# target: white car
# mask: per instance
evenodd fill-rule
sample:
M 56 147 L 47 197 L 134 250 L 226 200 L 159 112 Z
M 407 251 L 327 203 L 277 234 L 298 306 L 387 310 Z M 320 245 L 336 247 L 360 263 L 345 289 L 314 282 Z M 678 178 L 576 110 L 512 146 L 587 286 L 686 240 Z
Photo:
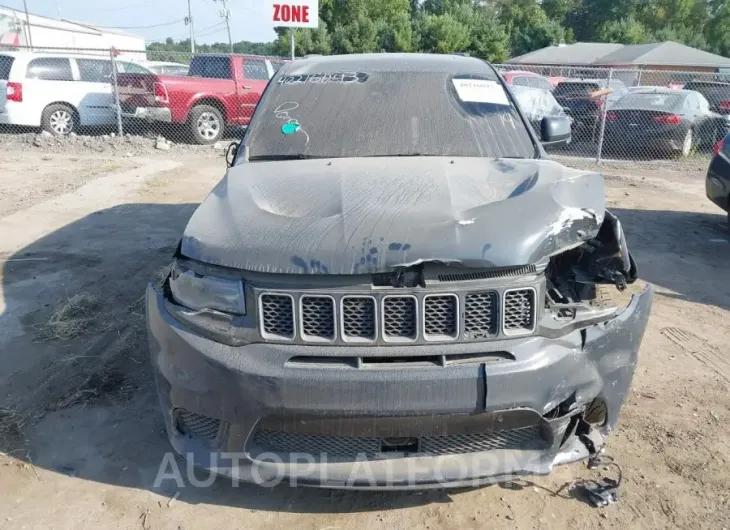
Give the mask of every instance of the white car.
M 0 52 L 0 124 L 39 127 L 55 135 L 68 135 L 80 126 L 110 125 L 116 123 L 116 118 L 111 81 L 111 60 L 98 56 L 87 56 L 33 53 L 29 52 Z
M 150 74 L 188 76 L 189 65 L 180 63 L 159 61 L 129 61 L 119 60 L 120 66 L 119 71 L 127 73 Z

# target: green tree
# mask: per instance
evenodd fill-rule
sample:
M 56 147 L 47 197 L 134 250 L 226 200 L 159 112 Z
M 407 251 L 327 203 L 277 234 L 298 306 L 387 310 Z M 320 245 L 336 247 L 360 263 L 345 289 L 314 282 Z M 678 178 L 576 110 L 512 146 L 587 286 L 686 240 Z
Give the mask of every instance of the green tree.
M 509 57 L 509 38 L 504 27 L 499 21 L 495 13 L 491 8 L 483 7 L 474 7 L 469 4 L 463 4 L 456 7 L 453 12 L 454 17 L 468 28 L 470 41 L 465 51 L 471 55 L 485 59 L 491 62 L 501 62 Z
M 620 20 L 616 20 L 602 23 L 599 27 L 596 33 L 599 41 L 627 44 L 642 44 L 648 41 L 649 34 L 646 28 L 643 24 L 632 17 L 628 17 Z
M 470 35 L 469 28 L 450 14 L 438 15 L 426 14 L 422 22 L 420 40 L 421 50 L 436 53 L 445 53 L 462 52 L 466 50 L 470 43 Z
M 379 48 L 387 52 L 406 52 L 413 51 L 413 30 L 409 14 L 401 14 L 389 23 L 384 20 L 379 20 L 377 24 L 377 37 Z
M 730 55 L 730 0 L 710 0 L 710 17 L 707 26 L 708 43 L 714 52 L 726 56 Z
M 368 17 L 360 14 L 357 18 L 343 25 L 336 25 L 332 37 L 333 51 L 340 54 L 361 53 L 373 52 L 378 51 L 378 38 L 376 24 Z
M 307 54 L 328 54 L 332 53 L 332 46 L 330 36 L 325 23 L 320 19 L 318 29 L 302 28 L 295 29 L 295 52 L 296 56 L 303 56 Z M 275 54 L 282 56 L 289 56 L 291 52 L 290 49 L 290 43 L 289 28 L 276 28 L 278 37 L 274 44 Z

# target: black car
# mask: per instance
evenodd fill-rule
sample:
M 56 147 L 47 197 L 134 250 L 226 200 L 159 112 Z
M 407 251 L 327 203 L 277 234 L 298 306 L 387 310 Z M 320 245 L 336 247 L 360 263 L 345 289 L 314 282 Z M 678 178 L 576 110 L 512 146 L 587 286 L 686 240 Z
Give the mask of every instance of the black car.
M 727 212 L 728 212 L 728 228 L 730 228 L 730 133 L 716 145 L 713 158 L 709 167 L 706 179 L 706 195 L 712 202 Z
M 725 134 L 726 120 L 720 115 L 712 111 L 708 102 L 700 93 L 693 91 L 656 88 L 631 92 L 622 98 L 606 113 L 604 139 L 604 149 L 611 151 L 622 151 L 630 148 L 648 153 L 663 152 L 674 152 L 687 157 L 696 147 L 711 146 Z

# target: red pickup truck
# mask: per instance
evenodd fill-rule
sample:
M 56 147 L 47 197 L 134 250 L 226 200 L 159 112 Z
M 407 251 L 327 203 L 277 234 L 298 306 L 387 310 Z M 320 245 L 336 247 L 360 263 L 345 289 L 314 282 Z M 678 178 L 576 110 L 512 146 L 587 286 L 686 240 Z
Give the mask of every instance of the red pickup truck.
M 187 76 L 123 73 L 118 74 L 119 95 L 123 118 L 134 120 L 158 121 L 185 125 L 194 142 L 201 144 L 211 144 L 221 139 L 227 125 L 248 125 L 261 94 L 276 70 L 283 64 L 284 60 L 245 55 L 198 55 L 193 58 Z

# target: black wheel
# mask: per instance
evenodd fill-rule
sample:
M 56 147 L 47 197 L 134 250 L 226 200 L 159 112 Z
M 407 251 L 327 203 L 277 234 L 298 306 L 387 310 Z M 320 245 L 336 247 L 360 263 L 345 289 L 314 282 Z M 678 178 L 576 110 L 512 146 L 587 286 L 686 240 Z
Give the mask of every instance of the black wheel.
M 225 128 L 225 123 L 222 113 L 215 107 L 208 105 L 197 105 L 191 111 L 189 117 L 190 132 L 195 143 L 206 145 L 215 143 L 222 138 Z
M 78 116 L 76 110 L 69 105 L 57 103 L 49 105 L 43 110 L 41 118 L 41 125 L 42 129 L 56 136 L 65 136 L 75 131 L 78 127 Z

